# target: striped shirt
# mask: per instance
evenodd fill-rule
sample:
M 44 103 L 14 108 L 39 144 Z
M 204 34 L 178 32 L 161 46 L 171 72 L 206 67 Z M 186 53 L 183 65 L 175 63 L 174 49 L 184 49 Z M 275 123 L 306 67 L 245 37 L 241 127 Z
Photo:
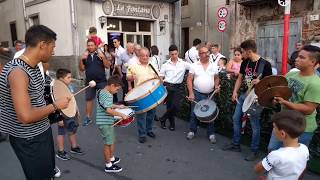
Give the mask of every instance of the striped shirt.
M 113 95 L 104 89 L 102 89 L 98 94 L 97 102 L 96 122 L 97 125 L 110 125 L 114 124 L 115 118 L 106 112 L 107 107 L 108 108 L 111 108 L 113 104 Z M 103 108 L 101 107 L 102 105 L 103 107 Z
M 24 138 L 28 138 L 36 136 L 42 133 L 47 130 L 50 126 L 48 118 L 45 118 L 37 122 L 28 124 L 22 124 L 17 118 L 11 95 L 10 86 L 9 87 L 8 77 L 11 71 L 16 68 L 19 68 L 24 71 L 29 76 L 28 92 L 32 106 L 37 107 L 41 107 L 46 105 L 44 98 L 44 80 L 41 74 L 41 72 L 38 66 L 33 68 L 20 59 L 18 58 L 12 60 L 5 65 L 1 74 L 0 79 L 0 110 L 1 108 L 0 117 L 0 131 L 8 134 L 15 137 Z

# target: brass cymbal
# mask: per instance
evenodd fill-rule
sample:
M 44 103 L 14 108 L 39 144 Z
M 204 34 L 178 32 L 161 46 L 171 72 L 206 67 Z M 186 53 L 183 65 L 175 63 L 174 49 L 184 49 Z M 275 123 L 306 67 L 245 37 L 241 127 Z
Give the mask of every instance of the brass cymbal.
M 264 78 L 257 84 L 256 84 L 254 88 L 255 90 L 256 95 L 259 97 L 262 92 L 267 89 L 271 87 L 280 86 L 288 86 L 288 83 L 285 77 L 280 75 L 271 75 Z
M 265 89 L 262 93 L 261 92 L 259 97 L 258 95 L 258 101 L 261 106 L 268 107 L 273 106 L 273 103 L 274 97 L 281 97 L 286 100 L 287 100 L 292 96 L 292 92 L 290 88 L 287 86 L 275 86 L 277 87 L 272 87 Z

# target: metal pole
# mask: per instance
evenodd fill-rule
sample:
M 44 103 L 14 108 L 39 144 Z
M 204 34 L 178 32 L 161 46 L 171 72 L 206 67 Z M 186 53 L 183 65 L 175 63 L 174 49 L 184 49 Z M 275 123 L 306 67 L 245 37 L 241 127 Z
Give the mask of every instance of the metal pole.
M 288 49 L 290 33 L 290 16 L 291 0 L 287 0 L 289 5 L 285 6 L 284 21 L 284 31 L 283 42 L 282 59 L 282 74 L 285 75 L 288 71 L 287 65 L 288 57 Z

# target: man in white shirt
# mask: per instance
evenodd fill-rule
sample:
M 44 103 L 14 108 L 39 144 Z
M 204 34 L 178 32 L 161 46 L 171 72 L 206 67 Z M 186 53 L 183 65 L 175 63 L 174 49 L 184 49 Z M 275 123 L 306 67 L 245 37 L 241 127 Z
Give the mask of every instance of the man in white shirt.
M 211 55 L 210 53 L 210 56 L 209 61 L 214 62 L 218 67 L 218 63 L 220 59 L 220 58 L 225 57 L 225 56 L 220 53 L 220 46 L 217 44 L 213 44 L 211 49 L 212 53 Z
M 134 44 L 130 42 L 128 42 L 126 48 L 126 50 L 122 53 L 120 55 L 115 61 L 115 67 L 117 70 L 115 71 L 121 72 L 122 76 L 122 79 L 124 86 L 122 89 L 123 91 L 123 100 L 128 91 L 128 82 L 126 78 L 127 70 L 127 68 L 129 64 L 129 60 L 135 56 L 134 51 Z
M 115 48 L 115 52 L 113 53 L 111 53 L 114 58 L 115 58 L 115 62 L 118 62 L 121 54 L 125 52 L 125 49 L 121 46 L 119 38 L 115 38 L 114 40 L 113 38 L 113 44 Z M 114 70 L 113 74 L 115 74 L 115 72 L 119 74 L 121 77 L 122 75 L 121 71 L 119 71 L 119 68 L 114 68 Z
M 191 101 L 195 101 L 197 102 L 208 98 L 215 88 L 219 92 L 219 85 L 220 81 L 218 75 L 218 69 L 215 63 L 209 62 L 209 49 L 205 46 L 201 46 L 199 49 L 199 53 L 200 61 L 193 63 L 190 67 L 189 74 L 187 80 L 187 85 L 189 94 L 188 99 Z M 191 140 L 194 136 L 197 131 L 197 127 L 198 121 L 193 111 L 194 111 L 195 104 L 193 102 L 191 107 L 190 122 L 190 131 L 187 135 L 187 139 Z M 207 135 L 211 143 L 216 143 L 216 139 L 214 133 L 214 124 L 209 122 L 207 131 Z
M 185 72 L 189 69 L 190 64 L 186 62 L 179 58 L 178 57 L 178 49 L 176 45 L 171 45 L 169 48 L 169 52 L 170 58 L 162 67 L 160 71 L 160 77 L 164 79 L 164 85 L 165 85 L 168 92 L 168 95 L 166 99 L 166 111 L 164 115 L 160 118 L 161 127 L 162 129 L 166 129 L 166 121 L 168 118 L 170 123 L 169 130 L 174 131 L 175 129 L 175 121 L 174 117 L 176 114 L 180 109 L 181 100 L 183 99 L 183 95 L 184 87 L 182 83 L 183 81 Z
M 160 71 L 162 64 L 162 62 L 159 56 L 157 55 L 159 55 L 159 51 L 158 47 L 154 45 L 155 46 L 151 46 L 150 50 L 151 52 L 150 63 L 152 63 L 157 70 Z
M 138 58 L 140 55 L 141 45 L 137 44 L 135 44 L 134 47 L 134 56 L 131 58 L 129 60 L 127 65 L 128 67 L 133 65 L 139 63 L 139 58 Z M 133 87 L 133 81 L 129 81 L 128 79 L 128 91 L 130 91 Z M 130 71 L 130 69 L 127 70 Z
M 201 40 L 197 38 L 193 40 L 193 45 L 185 54 L 185 61 L 191 63 L 197 62 L 199 58 L 198 51 L 199 50 L 197 50 L 200 44 L 201 44 Z

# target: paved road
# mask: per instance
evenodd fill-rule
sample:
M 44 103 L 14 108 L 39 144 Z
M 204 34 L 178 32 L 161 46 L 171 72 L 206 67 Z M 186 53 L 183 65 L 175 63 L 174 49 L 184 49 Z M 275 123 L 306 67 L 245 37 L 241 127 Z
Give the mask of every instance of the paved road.
M 157 137 L 155 140 L 148 138 L 145 144 L 138 143 L 137 138 L 137 132 L 134 124 L 126 128 L 117 128 L 116 131 L 117 136 L 116 153 L 121 159 L 120 165 L 125 169 L 121 173 L 115 174 L 106 174 L 103 170 L 104 164 L 102 152 L 103 145 L 97 129 L 96 125 L 92 124 L 87 127 L 80 127 L 78 135 L 78 140 L 82 148 L 85 150 L 86 154 L 82 156 L 73 156 L 71 160 L 67 161 L 63 161 L 56 159 L 57 164 L 63 173 L 61 180 L 100 180 L 104 179 L 115 180 L 183 180 L 234 180 L 238 179 L 251 180 L 257 179 L 253 169 L 255 162 L 247 162 L 243 160 L 245 156 L 249 151 L 248 147 L 243 147 L 243 153 L 225 152 L 220 149 L 231 140 L 223 136 L 217 135 L 218 144 L 212 145 L 205 137 L 205 129 L 200 128 L 199 132 L 194 140 L 188 141 L 185 137 L 188 124 L 184 121 L 178 119 L 177 124 L 177 130 L 173 132 L 168 130 L 162 130 L 159 126 L 158 121 L 154 124 Z M 24 179 L 23 173 L 21 167 L 8 142 L 0 143 L 0 180 L 19 180 Z M 84 96 L 78 97 L 78 103 L 83 115 L 84 103 Z M 320 176 L 309 173 L 304 179 L 315 180 L 320 178 Z M 56 135 L 56 125 L 53 125 L 54 133 Z M 164 107 L 160 107 L 158 114 L 160 114 Z

